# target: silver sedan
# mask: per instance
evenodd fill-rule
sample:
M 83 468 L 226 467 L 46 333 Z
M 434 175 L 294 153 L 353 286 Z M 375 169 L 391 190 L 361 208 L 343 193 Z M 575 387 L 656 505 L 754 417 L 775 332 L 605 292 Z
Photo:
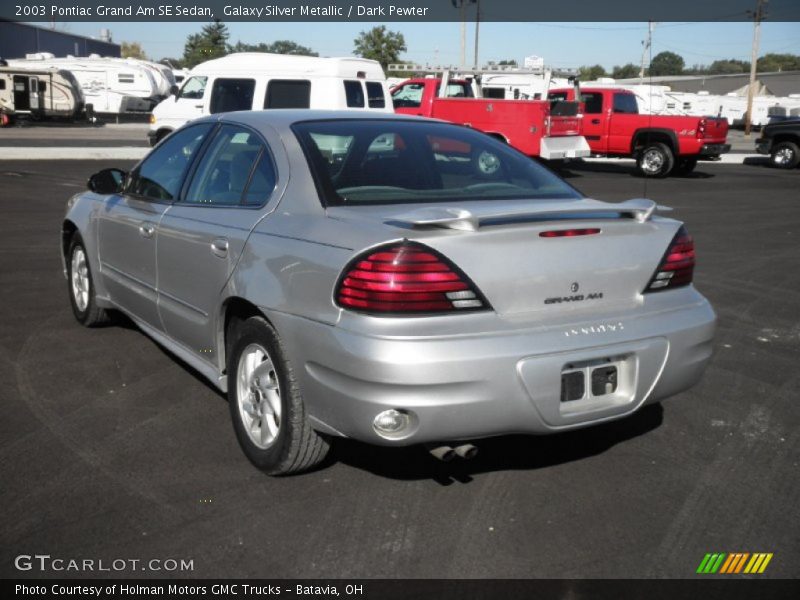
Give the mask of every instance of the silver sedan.
M 315 111 L 274 110 L 232 113 L 196 120 L 169 136 L 128 173 L 109 168 L 90 177 L 88 190 L 69 199 L 61 240 L 72 308 L 78 322 L 90 327 L 106 320 L 111 309 L 124 312 L 145 332 L 228 394 L 234 430 L 248 459 L 272 475 L 308 470 L 326 456 L 331 438 L 340 436 L 383 445 L 427 444 L 438 458 L 471 457 L 476 439 L 512 433 L 546 434 L 621 418 L 697 383 L 710 357 L 716 314 L 693 286 L 694 242 L 680 222 L 660 216 L 653 201 L 637 199 L 612 204 L 587 198 L 551 172 L 493 138 L 464 127 L 418 118 Z

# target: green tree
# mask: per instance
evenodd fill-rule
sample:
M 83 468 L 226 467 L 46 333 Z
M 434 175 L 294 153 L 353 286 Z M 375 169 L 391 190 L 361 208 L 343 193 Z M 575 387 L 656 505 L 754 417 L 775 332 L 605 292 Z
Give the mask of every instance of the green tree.
M 758 72 L 792 71 L 795 70 L 800 70 L 800 56 L 791 54 L 783 54 L 769 53 L 759 58 L 757 64 Z
M 592 66 L 583 66 L 579 68 L 579 77 L 581 81 L 590 81 L 595 80 L 601 77 L 605 77 L 606 73 L 605 69 L 601 65 L 597 64 Z
M 665 51 L 658 54 L 651 60 L 649 74 L 654 76 L 667 75 L 680 75 L 683 71 L 685 64 L 683 58 L 676 53 Z
M 750 62 L 732 59 L 728 60 L 716 60 L 704 71 L 710 74 L 732 74 L 749 72 L 750 68 Z
M 185 66 L 191 68 L 202 62 L 224 56 L 228 53 L 227 46 L 227 41 L 229 37 L 229 33 L 226 25 L 220 19 L 214 19 L 214 21 L 204 26 L 199 34 L 193 34 L 187 37 L 184 50 L 184 55 L 183 59 Z
M 354 41 L 355 54 L 361 57 L 378 61 L 385 71 L 389 63 L 398 63 L 400 53 L 408 50 L 402 33 L 388 30 L 382 25 L 367 31 L 362 31 Z
M 515 67 L 519 65 L 518 64 L 516 60 L 512 59 L 504 59 L 506 60 L 501 60 L 496 64 L 499 66 L 511 66 Z
M 248 44 L 240 41 L 229 48 L 230 52 L 262 52 L 278 54 L 305 55 L 306 56 L 318 56 L 318 53 L 309 48 L 288 40 L 278 40 L 271 43 Z
M 121 44 L 121 57 L 126 58 L 134 58 L 144 60 L 148 59 L 139 42 L 123 42 Z
M 640 68 L 632 63 L 628 63 L 621 66 L 614 66 L 612 72 L 612 77 L 616 79 L 623 79 L 634 78 L 639 75 Z

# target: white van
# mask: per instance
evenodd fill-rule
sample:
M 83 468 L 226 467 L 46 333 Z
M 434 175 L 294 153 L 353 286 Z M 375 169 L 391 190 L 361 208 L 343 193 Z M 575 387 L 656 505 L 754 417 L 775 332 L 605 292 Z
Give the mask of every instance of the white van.
M 152 113 L 148 137 L 152 146 L 188 121 L 205 115 L 223 112 L 280 108 L 343 109 L 384 112 L 394 112 L 382 66 L 376 61 L 358 58 L 325 58 L 264 53 L 235 53 L 197 65 L 186 78 L 177 95 L 171 96 L 156 106 Z

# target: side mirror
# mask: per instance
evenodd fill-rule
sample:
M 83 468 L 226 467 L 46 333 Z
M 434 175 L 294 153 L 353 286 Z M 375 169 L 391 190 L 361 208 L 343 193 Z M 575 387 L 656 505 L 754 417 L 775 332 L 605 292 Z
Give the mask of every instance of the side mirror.
M 116 168 L 108 168 L 100 171 L 92 175 L 87 182 L 88 189 L 99 194 L 112 194 L 120 191 L 124 180 L 127 174 L 126 172 Z
M 179 91 L 179 87 L 176 85 L 172 85 L 169 92 L 171 96 L 177 97 Z

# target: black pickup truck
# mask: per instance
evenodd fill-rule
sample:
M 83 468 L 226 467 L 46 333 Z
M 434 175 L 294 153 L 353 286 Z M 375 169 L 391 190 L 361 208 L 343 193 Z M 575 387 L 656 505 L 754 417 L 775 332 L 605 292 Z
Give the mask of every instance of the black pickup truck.
M 793 119 L 766 125 L 762 130 L 760 138 L 756 140 L 756 149 L 759 154 L 770 154 L 772 165 L 779 168 L 794 169 L 800 162 L 800 119 Z

